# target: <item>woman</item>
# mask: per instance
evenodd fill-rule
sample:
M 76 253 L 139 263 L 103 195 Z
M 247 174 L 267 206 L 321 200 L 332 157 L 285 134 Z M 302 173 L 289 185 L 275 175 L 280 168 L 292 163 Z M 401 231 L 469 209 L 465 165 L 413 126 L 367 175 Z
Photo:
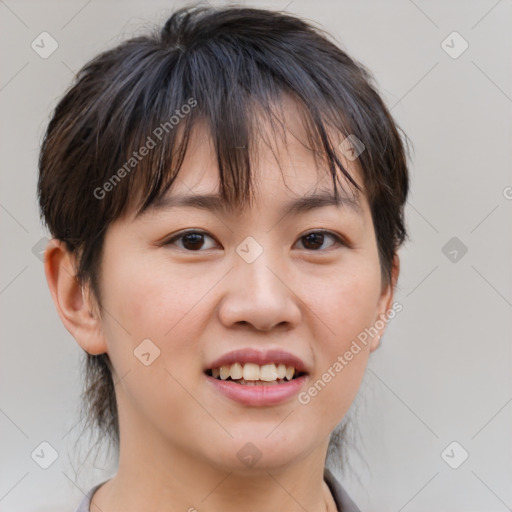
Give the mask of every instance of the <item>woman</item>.
M 369 73 L 307 22 L 277 11 L 237 8 L 185 8 L 174 13 L 158 33 L 127 41 L 88 62 L 55 110 L 41 150 L 38 190 L 41 214 L 53 237 L 45 253 L 45 273 L 61 321 L 87 353 L 86 396 L 91 422 L 110 437 L 120 456 L 116 476 L 91 488 L 77 510 L 81 512 L 208 510 L 358 511 L 326 464 L 326 455 L 335 442 L 333 432 L 355 399 L 370 353 L 377 348 L 387 320 L 394 312 L 393 295 L 399 272 L 398 248 L 407 237 L 402 213 L 409 188 L 405 149 L 397 127 L 376 91 Z

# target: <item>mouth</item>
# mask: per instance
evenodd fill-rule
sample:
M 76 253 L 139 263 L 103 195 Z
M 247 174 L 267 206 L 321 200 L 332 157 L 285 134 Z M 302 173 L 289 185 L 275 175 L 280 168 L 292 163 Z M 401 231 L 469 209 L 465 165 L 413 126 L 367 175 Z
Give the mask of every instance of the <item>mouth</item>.
M 307 383 L 310 370 L 300 358 L 290 353 L 280 349 L 262 351 L 257 349 L 247 348 L 233 351 L 224 355 L 212 362 L 203 370 L 207 381 L 214 391 L 229 399 L 245 406 L 258 407 L 274 406 L 285 403 L 293 399 Z
M 273 386 L 282 384 L 297 379 L 306 374 L 293 366 L 282 363 L 270 363 L 264 364 L 236 362 L 232 364 L 220 366 L 205 370 L 205 374 L 217 380 L 228 381 L 238 384 L 248 386 Z

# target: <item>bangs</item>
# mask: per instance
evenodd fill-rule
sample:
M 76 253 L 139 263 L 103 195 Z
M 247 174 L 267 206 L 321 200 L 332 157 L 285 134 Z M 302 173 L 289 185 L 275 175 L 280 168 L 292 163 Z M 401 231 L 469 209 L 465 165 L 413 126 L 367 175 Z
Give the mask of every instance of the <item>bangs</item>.
M 110 155 L 112 161 L 106 166 L 102 157 L 104 173 L 93 185 L 101 188 L 108 182 L 112 184 L 112 203 L 118 206 L 118 211 L 110 210 L 114 218 L 122 215 L 130 205 L 139 216 L 168 191 L 177 177 L 188 148 L 192 131 L 200 123 L 205 125 L 212 142 L 219 174 L 221 196 L 229 206 L 242 209 L 250 205 L 254 197 L 251 167 L 258 161 L 258 139 L 271 146 L 278 137 L 286 141 L 285 106 L 291 100 L 301 119 L 307 140 L 301 142 L 310 149 L 319 164 L 328 168 L 332 177 L 335 197 L 340 185 L 338 169 L 355 188 L 361 190 L 339 159 L 334 138 L 341 140 L 358 129 L 348 126 L 341 105 L 328 101 L 329 96 L 303 67 L 289 63 L 287 74 L 294 73 L 293 87 L 280 75 L 278 63 L 274 66 L 260 58 L 253 47 L 250 52 L 238 45 L 220 45 L 207 41 L 201 46 L 187 52 L 178 49 L 163 57 L 158 53 L 143 54 L 110 102 L 110 107 L 104 114 L 105 129 L 102 138 L 103 148 L 98 148 L 97 155 Z M 118 153 L 112 150 L 114 139 L 119 149 Z

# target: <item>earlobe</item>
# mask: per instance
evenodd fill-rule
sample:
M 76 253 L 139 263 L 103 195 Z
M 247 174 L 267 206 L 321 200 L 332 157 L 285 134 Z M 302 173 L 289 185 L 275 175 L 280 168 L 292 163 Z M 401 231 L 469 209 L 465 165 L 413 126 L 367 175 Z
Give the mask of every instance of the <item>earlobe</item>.
M 400 270 L 400 262 L 398 254 L 395 254 L 392 265 L 391 280 L 388 286 L 383 289 L 379 300 L 377 314 L 375 321 L 375 327 L 380 331 L 373 339 L 370 348 L 370 352 L 372 352 L 380 346 L 380 342 L 386 328 L 388 319 L 388 311 L 392 309 L 393 303 L 394 291 L 397 283 Z
M 96 355 L 107 352 L 106 343 L 102 332 L 99 314 L 94 314 L 95 308 L 89 293 L 81 287 L 76 276 L 76 270 L 73 258 L 62 241 L 52 239 L 48 244 L 45 253 L 44 265 L 46 277 L 51 294 L 62 323 L 83 349 L 90 354 Z

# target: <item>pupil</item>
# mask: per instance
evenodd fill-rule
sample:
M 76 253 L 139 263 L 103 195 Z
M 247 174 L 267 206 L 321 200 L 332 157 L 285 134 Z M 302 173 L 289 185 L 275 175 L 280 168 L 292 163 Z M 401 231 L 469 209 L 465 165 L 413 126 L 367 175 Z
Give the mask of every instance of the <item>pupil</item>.
M 190 233 L 185 235 L 183 240 L 184 244 L 184 246 L 188 249 L 193 249 L 200 248 L 202 244 L 203 240 L 202 241 L 203 235 L 199 233 Z
M 304 237 L 307 242 L 307 243 L 303 244 L 308 248 L 317 248 L 322 246 L 323 242 L 324 235 L 321 233 L 310 233 Z M 315 243 L 319 245 L 316 247 L 307 247 L 310 242 L 314 245 L 315 245 Z

